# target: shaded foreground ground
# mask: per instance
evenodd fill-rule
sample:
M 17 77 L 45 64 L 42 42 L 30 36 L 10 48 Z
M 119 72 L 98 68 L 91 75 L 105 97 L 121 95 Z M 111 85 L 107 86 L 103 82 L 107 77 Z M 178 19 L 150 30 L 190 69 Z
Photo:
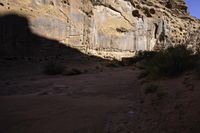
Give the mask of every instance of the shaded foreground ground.
M 200 103 L 199 99 L 200 93 L 200 83 L 189 73 L 179 78 L 156 81 L 153 83 L 159 86 L 157 92 L 150 94 L 144 94 L 145 86 L 151 83 L 137 78 L 140 72 L 132 66 L 106 67 L 107 61 L 91 59 L 83 59 L 81 64 L 75 59 L 66 65 L 67 69 L 74 68 L 80 69 L 83 73 L 79 75 L 70 76 L 68 75 L 48 76 L 42 73 L 42 66 L 34 62 L 24 63 L 19 61 L 15 62 L 4 61 L 1 65 L 10 67 L 2 67 L 0 85 L 0 132 L 3 133 L 75 133 L 181 133 L 199 133 L 200 129 Z

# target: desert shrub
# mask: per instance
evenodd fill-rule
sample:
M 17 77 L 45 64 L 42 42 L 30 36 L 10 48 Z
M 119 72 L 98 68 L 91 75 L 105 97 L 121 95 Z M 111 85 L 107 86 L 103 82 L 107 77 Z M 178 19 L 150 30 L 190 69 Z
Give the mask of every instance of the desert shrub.
M 153 84 L 149 84 L 151 85 L 147 85 L 145 88 L 145 94 L 156 93 L 158 90 L 158 86 Z
M 170 47 L 163 51 L 161 51 L 150 59 L 144 63 L 146 71 L 152 76 L 176 76 L 180 74 L 181 74 L 187 70 L 193 69 L 194 65 L 195 65 L 196 59 L 194 58 L 193 51 L 188 49 L 187 48 L 185 45 L 178 45 L 174 47 Z
M 194 65 L 194 61 L 192 55 L 193 51 L 187 49 L 187 47 L 183 45 L 177 45 L 179 46 L 171 47 L 169 48 L 162 52 L 161 52 L 156 56 L 152 59 L 151 66 L 154 67 L 155 72 L 158 74 L 165 76 L 175 76 L 180 74 L 187 70 L 191 69 Z
M 157 94 L 157 98 L 160 100 L 164 98 L 164 97 L 168 95 L 168 93 L 164 92 L 158 92 Z
M 118 67 L 122 66 L 121 62 L 116 60 L 111 60 L 113 61 L 106 62 L 105 66 L 108 67 L 114 67 L 112 68 L 117 67 Z
M 158 52 L 154 51 L 138 51 L 136 54 L 135 59 L 136 63 L 137 61 L 146 60 L 152 59 L 156 54 L 157 56 Z
M 160 100 L 167 96 L 168 94 L 166 91 L 161 88 L 158 87 L 160 86 L 153 84 L 149 84 L 147 85 L 146 85 L 144 89 L 145 89 L 144 92 L 144 94 L 147 94 L 145 95 L 150 94 L 155 94 L 154 97 L 155 95 L 157 99 Z
M 155 56 L 158 52 L 152 51 L 138 51 L 134 57 L 123 57 L 121 62 L 120 64 L 124 66 L 126 66 L 133 65 L 133 64 L 137 66 L 138 68 L 143 69 L 144 69 L 143 65 L 139 65 L 143 62 L 150 59 Z
M 199 59 L 196 63 L 195 69 L 195 73 L 198 79 L 200 79 L 200 61 Z
M 63 64 L 52 62 L 48 63 L 47 63 L 44 68 L 44 73 L 48 75 L 54 75 L 63 74 L 65 70 L 65 66 Z
M 142 71 L 138 76 L 137 78 L 140 79 L 142 79 L 148 76 L 148 72 L 146 71 Z
M 70 76 L 74 75 L 78 75 L 82 73 L 79 69 L 74 68 L 66 71 L 65 71 L 64 75 L 72 75 Z

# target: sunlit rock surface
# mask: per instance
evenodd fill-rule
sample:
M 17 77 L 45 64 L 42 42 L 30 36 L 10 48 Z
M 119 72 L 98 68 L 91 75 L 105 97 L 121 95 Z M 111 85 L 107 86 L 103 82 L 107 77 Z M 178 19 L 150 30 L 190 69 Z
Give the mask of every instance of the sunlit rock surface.
M 189 16 L 185 2 L 182 0 L 153 0 L 149 1 L 143 0 L 0 0 L 0 14 L 3 15 L 10 13 L 19 14 L 28 18 L 29 22 L 29 26 L 34 33 L 51 39 L 55 39 L 67 45 L 78 49 L 83 52 L 107 58 L 108 57 L 113 57 L 118 59 L 129 56 L 133 56 L 136 51 L 143 50 L 153 50 L 162 49 L 170 45 L 183 44 L 187 43 L 196 49 L 199 34 L 195 34 L 200 30 L 200 21 L 193 17 Z M 191 37 L 193 37 L 191 45 L 190 43 Z

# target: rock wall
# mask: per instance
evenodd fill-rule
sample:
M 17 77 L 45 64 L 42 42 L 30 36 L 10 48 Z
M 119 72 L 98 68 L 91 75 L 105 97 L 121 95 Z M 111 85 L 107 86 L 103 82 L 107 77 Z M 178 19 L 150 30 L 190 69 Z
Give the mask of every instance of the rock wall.
M 149 1 L 145 0 L 0 0 L 0 14 L 3 15 L 10 13 L 16 13 L 27 17 L 30 22 L 30 27 L 33 32 L 37 34 L 48 38 L 55 39 L 69 46 L 76 48 L 85 53 L 89 53 L 107 58 L 108 57 L 113 57 L 119 59 L 125 56 L 132 56 L 136 51 L 143 50 L 148 50 L 161 49 L 171 45 L 190 43 L 191 34 L 198 32 L 200 28 L 200 21 L 193 17 L 189 16 L 184 0 L 153 0 Z M 196 46 L 196 41 L 193 40 L 192 46 Z M 197 35 L 196 39 L 198 39 Z

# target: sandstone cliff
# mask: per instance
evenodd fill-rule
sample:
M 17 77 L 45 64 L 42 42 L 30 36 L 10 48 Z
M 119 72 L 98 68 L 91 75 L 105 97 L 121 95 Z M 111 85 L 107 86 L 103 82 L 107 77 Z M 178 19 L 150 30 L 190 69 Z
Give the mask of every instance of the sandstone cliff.
M 64 44 L 78 49 L 85 53 L 89 53 L 104 57 L 114 57 L 118 59 L 124 56 L 130 56 L 134 55 L 135 51 L 160 49 L 170 45 L 183 44 L 187 43 L 191 47 L 195 48 L 199 43 L 199 34 L 197 34 L 200 29 L 200 20 L 190 16 L 187 11 L 187 7 L 184 0 L 106 0 L 0 0 L 0 16 L 7 14 L 12 13 L 27 17 L 29 21 L 29 27 L 34 33 L 44 37 L 58 40 Z M 1 30 L 4 27 L 0 26 Z

